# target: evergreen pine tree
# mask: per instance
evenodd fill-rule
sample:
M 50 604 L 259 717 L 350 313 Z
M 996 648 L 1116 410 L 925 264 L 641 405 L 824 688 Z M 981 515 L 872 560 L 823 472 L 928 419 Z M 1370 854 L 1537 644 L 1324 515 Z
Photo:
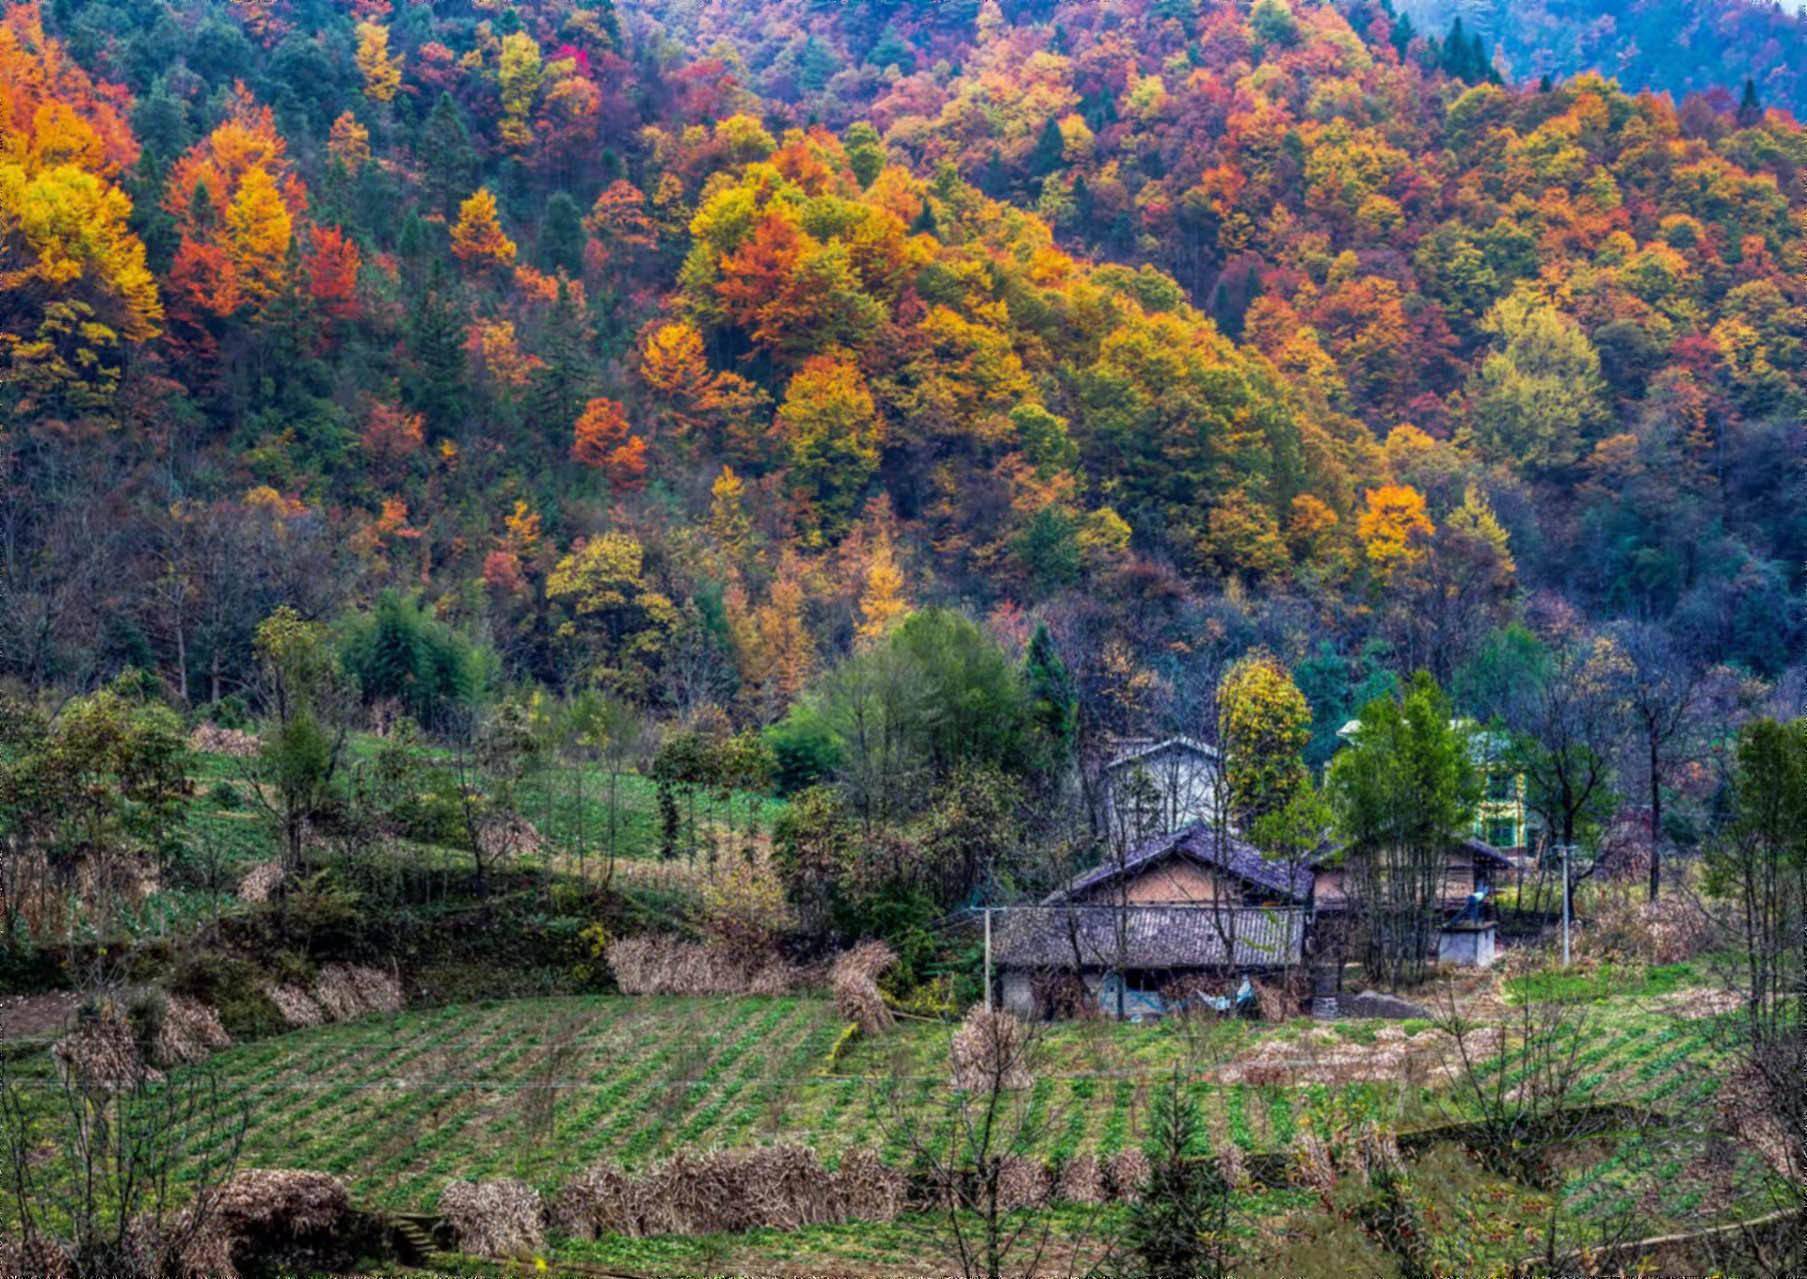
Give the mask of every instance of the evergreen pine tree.
M 582 273 L 585 236 L 582 224 L 582 213 L 576 201 L 565 191 L 553 193 L 547 204 L 540 238 L 539 255 L 541 266 L 548 271 L 563 271 L 574 279 Z
M 419 146 L 427 194 L 433 207 L 450 216 L 459 202 L 470 194 L 475 182 L 477 157 L 461 112 L 449 93 L 442 93 L 422 128 Z
M 1747 77 L 1744 83 L 1741 99 L 1735 115 L 1739 127 L 1750 128 L 1762 122 L 1764 111 L 1752 78 Z
M 1228 1272 L 1224 1253 L 1232 1191 L 1211 1157 L 1195 1101 L 1185 1090 L 1177 1073 L 1154 1092 L 1149 1119 L 1149 1136 L 1145 1149 L 1151 1166 L 1147 1185 L 1131 1210 L 1125 1240 L 1128 1253 L 1134 1258 L 1134 1273 L 1147 1279 L 1222 1279 Z
M 408 345 L 413 358 L 403 379 L 404 396 L 409 406 L 422 412 L 433 426 L 442 431 L 449 430 L 462 403 L 464 387 L 464 357 L 462 327 L 457 306 L 445 296 L 445 283 L 436 266 L 425 290 L 419 295 L 409 313 L 407 329 Z
M 1042 179 L 1062 166 L 1064 154 L 1064 139 L 1057 120 L 1050 115 L 1046 120 L 1031 157 L 1031 176 Z
M 1045 624 L 1038 624 L 1029 644 L 1023 663 L 1023 682 L 1028 701 L 1032 729 L 1038 738 L 1044 770 L 1057 776 L 1064 771 L 1071 758 L 1077 733 L 1077 691 L 1071 675 L 1060 656 Z

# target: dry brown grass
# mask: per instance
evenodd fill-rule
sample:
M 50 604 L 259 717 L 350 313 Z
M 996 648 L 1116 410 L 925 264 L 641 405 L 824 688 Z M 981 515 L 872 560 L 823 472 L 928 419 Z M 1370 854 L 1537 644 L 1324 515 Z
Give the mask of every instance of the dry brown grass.
M 402 1010 L 404 1001 L 399 981 L 391 974 L 366 966 L 342 964 L 326 964 L 320 970 L 311 992 L 315 1001 L 332 1021 L 349 1021 L 372 1013 L 396 1013 Z
M 241 878 L 237 890 L 237 896 L 246 903 L 259 904 L 267 902 L 284 879 L 284 871 L 279 861 L 273 860 L 255 865 Z
M 1078 1154 L 1067 1160 L 1060 1170 L 1055 1191 L 1055 1198 L 1066 1203 L 1085 1205 L 1105 1203 L 1107 1192 L 1103 1170 L 1097 1158 L 1090 1154 Z
M 72 1029 L 52 1047 L 52 1054 L 64 1076 L 81 1092 L 92 1095 L 110 1095 L 162 1077 L 161 1073 L 144 1061 L 126 1007 L 115 997 L 103 996 L 82 1009 Z
M 1138 1147 L 1128 1147 L 1107 1157 L 1105 1161 L 1105 1179 L 1109 1195 L 1114 1200 L 1130 1203 L 1138 1202 L 1153 1170 L 1146 1154 Z
M 267 1234 L 302 1235 L 336 1230 L 351 1212 L 350 1194 L 343 1182 L 328 1174 L 309 1171 L 272 1169 L 245 1169 L 234 1174 L 215 1191 L 209 1201 L 209 1226 L 237 1240 Z
M 171 995 L 165 1002 L 152 1050 L 153 1058 L 159 1066 L 165 1067 L 202 1062 L 213 1053 L 230 1047 L 233 1041 L 221 1023 L 217 1011 L 205 1004 L 185 996 Z
M 280 984 L 269 988 L 268 995 L 286 1024 L 291 1028 L 297 1029 L 315 1027 L 323 1024 L 327 1019 L 326 1012 L 307 990 L 293 984 Z
M 791 1230 L 810 1225 L 857 1221 L 889 1221 L 903 1207 L 905 1179 L 867 1150 L 849 1151 L 834 1170 L 825 1168 L 812 1150 L 792 1144 L 725 1150 L 681 1150 L 637 1175 L 608 1164 L 590 1169 L 567 1184 L 554 1201 L 552 1217 L 560 1230 L 582 1237 L 617 1234 L 633 1237 L 667 1234 L 695 1235 L 738 1232 L 762 1227 Z
M 188 740 L 189 748 L 198 753 L 219 755 L 242 759 L 255 757 L 261 749 L 261 744 L 257 736 L 251 733 L 210 723 L 201 723 L 190 733 Z

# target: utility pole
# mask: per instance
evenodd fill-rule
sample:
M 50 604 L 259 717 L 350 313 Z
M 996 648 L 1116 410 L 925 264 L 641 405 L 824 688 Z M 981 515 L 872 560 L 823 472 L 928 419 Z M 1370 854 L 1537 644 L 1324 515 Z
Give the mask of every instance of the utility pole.
M 992 1010 L 993 1003 L 992 996 L 992 909 L 988 905 L 984 910 L 984 1006 L 987 1012 Z

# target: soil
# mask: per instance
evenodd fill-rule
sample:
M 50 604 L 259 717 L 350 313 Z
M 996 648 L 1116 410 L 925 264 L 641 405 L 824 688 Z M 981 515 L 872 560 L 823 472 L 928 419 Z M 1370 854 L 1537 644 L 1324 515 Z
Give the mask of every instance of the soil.
M 34 995 L 0 996 L 0 1043 L 9 1044 L 22 1040 L 55 1038 L 64 1029 L 79 1003 L 80 996 L 73 992 L 54 992 Z

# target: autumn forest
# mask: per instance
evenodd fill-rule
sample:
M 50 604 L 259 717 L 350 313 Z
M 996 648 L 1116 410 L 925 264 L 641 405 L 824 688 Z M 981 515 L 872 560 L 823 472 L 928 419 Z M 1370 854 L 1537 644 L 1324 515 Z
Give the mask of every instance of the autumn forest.
M 194 1141 L 237 1165 L 192 1167 L 152 1235 L 140 1189 L 0 1219 L 0 1262 L 62 1276 L 261 1274 L 270 1239 L 334 1238 L 356 1257 L 565 1258 L 653 1275 L 799 1259 L 836 1273 L 904 1275 L 930 1233 L 953 1274 L 1266 1275 L 1230 1239 L 1303 1240 L 1274 1273 L 1434 1276 L 1576 1249 L 1758 1216 L 1807 1185 L 1800 1107 L 1765 1103 L 1707 1137 L 1624 1131 L 1626 1105 L 1722 1111 L 1800 1066 L 1803 952 L 1790 956 L 1807 880 L 1807 272 L 1807 15 L 1718 0 L 1669 48 L 1675 6 L 1245 0 L 0 0 L 0 992 L 7 1040 L 43 1008 L 145 1060 L 102 1088 L 64 1045 L 0 1055 L 0 1097 L 134 1098 L 155 1107 L 213 1060 L 248 1100 L 234 1140 Z M 1164 960 L 1136 987 L 1122 938 L 1104 987 L 1022 977 L 1047 1022 L 994 1015 L 1015 945 L 990 912 L 1034 906 L 1185 825 L 1123 814 L 1180 801 L 1120 768 L 1149 742 L 1206 764 L 1211 900 L 1300 918 L 1285 960 Z M 305 1036 L 330 1087 L 388 1051 L 425 1069 L 458 1042 L 509 1081 L 586 1077 L 571 1112 L 469 1094 L 379 1117 L 352 1087 L 279 1113 L 347 1117 L 343 1143 L 298 1147 L 259 1117 L 250 1080 L 308 1079 Z M 689 1163 L 740 1151 L 720 1185 L 808 1184 L 828 1198 L 730 1219 L 679 1206 Z M 1495 987 L 1451 985 L 1434 934 L 1467 895 L 1509 957 Z M 40 1158 L 55 1106 L 0 1104 L 18 1187 Z M 1388 1024 L 1303 1020 L 1378 985 L 1419 1001 Z M 1006 1149 L 971 1146 L 972 1099 L 1029 1096 Z M 1807 1249 L 1802 1227 L 1760 1241 L 1722 1274 L 1783 1274 Z M 1634 997 L 1703 999 L 1719 962 L 1736 976 L 1705 1019 L 1662 1022 Z M 1586 1112 L 1557 1172 L 1503 1155 Z M 1319 1068 L 1348 1025 L 1347 1055 L 1395 1054 L 1386 1079 Z M 663 1218 L 618 1207 L 637 1175 L 668 1180 Z M 1560 1097 L 1504 1083 L 1551 1076 L 1551 1045 L 1574 1046 Z M 1349 885 L 1348 932 L 1322 926 L 1329 875 Z M 1385 847 L 1420 859 L 1365 880 L 1353 857 Z M 1182 997 L 1162 981 L 1193 967 L 1235 979 Z M 1488 1133 L 1478 1145 L 1409 1136 L 1436 1120 Z M 153 1236 L 178 1267 L 118 1269 Z M 1465 887 L 1438 897 L 1452 840 Z M 1437 1033 L 1462 1051 L 1422 1076 Z

